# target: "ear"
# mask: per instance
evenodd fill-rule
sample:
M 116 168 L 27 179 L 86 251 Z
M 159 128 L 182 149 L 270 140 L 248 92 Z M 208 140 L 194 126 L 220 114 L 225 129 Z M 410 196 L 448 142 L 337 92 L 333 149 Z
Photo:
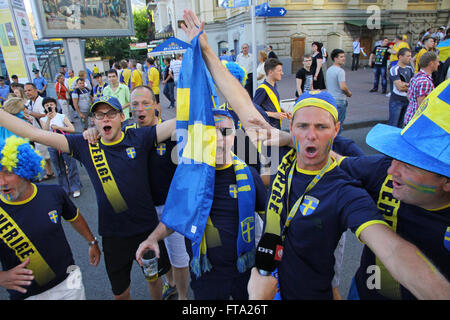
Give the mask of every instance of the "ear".
M 340 130 L 341 123 L 339 122 L 341 121 L 338 121 L 335 126 L 335 134 L 333 139 L 337 136 Z
M 445 177 L 444 179 L 446 179 L 446 182 L 444 182 L 443 187 L 444 192 L 450 192 L 450 179 Z

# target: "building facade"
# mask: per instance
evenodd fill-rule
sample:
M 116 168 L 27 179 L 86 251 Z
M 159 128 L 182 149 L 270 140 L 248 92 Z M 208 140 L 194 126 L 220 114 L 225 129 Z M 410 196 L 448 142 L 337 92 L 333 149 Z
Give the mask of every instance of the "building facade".
M 282 62 L 285 73 L 295 73 L 301 65 L 303 55 L 312 51 L 311 44 L 315 41 L 322 42 L 329 53 L 336 48 L 342 48 L 348 56 L 347 63 L 351 63 L 352 43 L 358 36 L 361 40 L 361 45 L 368 54 L 374 46 L 375 42 L 386 36 L 393 40 L 396 34 L 407 35 L 409 44 L 413 49 L 425 30 L 431 27 L 434 33 L 439 26 L 448 26 L 450 19 L 450 0 L 273 0 L 268 2 L 271 7 L 283 7 L 288 11 L 284 17 L 256 17 L 256 34 L 257 50 L 263 50 L 270 44 Z M 243 43 L 251 44 L 252 38 L 251 18 L 249 7 L 226 9 L 220 8 L 218 0 L 159 0 L 155 2 L 155 20 L 156 30 L 163 29 L 168 23 L 172 24 L 175 36 L 185 41 L 183 32 L 179 27 L 185 7 L 193 9 L 206 24 L 208 40 L 219 56 L 223 49 L 234 49 L 238 54 Z M 369 55 L 362 58 L 362 64 L 366 64 Z M 257 5 L 268 1 L 258 0 Z M 328 58 L 328 64 L 332 63 Z

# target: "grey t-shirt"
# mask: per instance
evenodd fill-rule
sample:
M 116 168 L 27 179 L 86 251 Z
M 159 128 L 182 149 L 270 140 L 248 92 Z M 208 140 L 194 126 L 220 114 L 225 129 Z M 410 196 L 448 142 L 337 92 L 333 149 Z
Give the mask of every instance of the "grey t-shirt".
M 340 67 L 334 65 L 329 68 L 328 69 L 326 75 L 327 85 L 327 89 L 330 94 L 337 100 L 346 100 L 346 96 L 344 92 L 341 90 L 339 82 L 345 82 L 345 71 Z

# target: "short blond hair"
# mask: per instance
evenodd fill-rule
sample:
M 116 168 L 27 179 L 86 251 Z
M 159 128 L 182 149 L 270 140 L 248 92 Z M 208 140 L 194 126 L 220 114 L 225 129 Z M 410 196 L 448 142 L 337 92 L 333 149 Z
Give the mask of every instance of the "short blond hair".
M 24 101 L 22 98 L 16 97 L 11 97 L 4 103 L 3 108 L 5 111 L 9 113 L 14 115 L 24 110 L 25 108 Z

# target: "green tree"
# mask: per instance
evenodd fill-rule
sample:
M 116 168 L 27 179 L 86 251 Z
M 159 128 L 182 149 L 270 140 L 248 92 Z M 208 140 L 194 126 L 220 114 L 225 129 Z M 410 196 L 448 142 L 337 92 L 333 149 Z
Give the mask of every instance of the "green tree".
M 153 25 L 150 23 L 147 15 L 147 11 L 144 9 L 142 10 L 137 10 L 133 11 L 133 18 L 135 31 L 135 35 L 133 38 L 129 37 L 113 37 L 91 38 L 86 39 L 86 44 L 85 57 L 100 57 L 104 58 L 108 57 L 114 61 L 131 58 L 140 59 L 145 58 L 145 50 L 138 50 L 134 51 L 130 50 L 130 43 L 135 42 L 148 42 L 149 26 Z

